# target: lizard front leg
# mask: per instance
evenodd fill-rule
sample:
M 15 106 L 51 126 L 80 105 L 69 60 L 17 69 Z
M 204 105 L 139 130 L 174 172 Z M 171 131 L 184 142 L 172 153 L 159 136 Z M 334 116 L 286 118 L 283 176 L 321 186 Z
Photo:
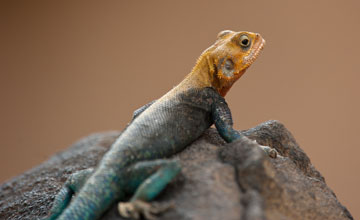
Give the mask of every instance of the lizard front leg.
M 158 100 L 154 100 L 137 109 L 133 112 L 133 115 L 131 120 L 127 125 L 125 129 L 136 119 L 139 115 L 147 109 L 154 103 Z
M 155 102 L 158 100 L 154 100 L 152 101 L 149 103 L 148 103 L 134 111 L 133 114 L 132 121 L 136 118 L 143 112 L 148 108 Z
M 172 206 L 172 204 L 161 205 L 156 203 L 147 203 L 153 200 L 165 187 L 181 170 L 180 165 L 176 160 L 155 160 L 151 161 L 140 162 L 132 166 L 126 171 L 125 175 L 127 178 L 127 183 L 125 189 L 127 193 L 134 193 L 129 202 L 119 202 L 118 207 L 119 212 L 123 217 L 139 219 L 142 214 L 147 219 L 151 220 L 156 219 L 154 214 L 158 214 L 166 210 Z
M 224 98 L 219 95 L 214 97 L 214 101 L 212 105 L 212 118 L 217 129 L 219 133 L 226 142 L 230 143 L 238 139 L 242 138 L 246 138 L 246 137 L 240 134 L 237 130 L 233 129 L 233 122 L 230 109 L 229 108 Z M 278 154 L 276 150 L 267 146 L 259 145 L 259 146 L 269 157 L 276 158 Z M 255 143 L 257 143 L 256 140 Z

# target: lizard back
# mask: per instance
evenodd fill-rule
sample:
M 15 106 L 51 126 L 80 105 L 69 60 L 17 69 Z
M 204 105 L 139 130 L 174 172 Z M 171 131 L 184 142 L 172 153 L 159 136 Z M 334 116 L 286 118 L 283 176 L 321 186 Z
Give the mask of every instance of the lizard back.
M 211 106 L 213 102 L 214 95 L 219 96 L 215 90 L 211 88 L 197 88 L 183 91 L 180 93 L 171 91 L 153 104 L 136 118 L 126 129 L 113 146 L 111 155 L 124 155 L 124 151 L 129 151 L 126 155 L 131 158 L 126 159 L 128 163 L 141 160 L 147 160 L 168 157 L 180 151 L 196 139 L 207 129 L 212 125 L 211 112 Z

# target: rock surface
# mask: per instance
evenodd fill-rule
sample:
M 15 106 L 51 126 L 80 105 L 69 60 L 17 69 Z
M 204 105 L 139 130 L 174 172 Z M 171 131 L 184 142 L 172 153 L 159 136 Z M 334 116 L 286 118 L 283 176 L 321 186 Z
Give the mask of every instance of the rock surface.
M 161 194 L 155 201 L 160 202 L 175 201 L 176 207 L 160 216 L 159 219 L 207 219 L 211 220 L 226 219 L 258 220 L 269 219 L 353 219 L 351 215 L 346 208 L 342 206 L 319 172 L 314 168 L 306 154 L 302 151 L 291 134 L 283 125 L 276 121 L 269 121 L 242 133 L 260 144 L 275 148 L 282 155 L 274 160 L 266 156 L 255 143 L 247 139 L 242 139 L 227 145 L 213 128 L 209 129 L 204 135 L 176 156 L 182 163 L 182 172 Z M 0 186 L 0 219 L 37 219 L 41 217 L 45 217 L 52 204 L 53 199 L 69 175 L 75 171 L 95 166 L 102 156 L 121 132 L 109 132 L 92 135 L 81 140 L 65 151 L 57 154 L 44 163 L 9 181 Z M 120 219 L 114 206 L 101 218 L 107 220 Z

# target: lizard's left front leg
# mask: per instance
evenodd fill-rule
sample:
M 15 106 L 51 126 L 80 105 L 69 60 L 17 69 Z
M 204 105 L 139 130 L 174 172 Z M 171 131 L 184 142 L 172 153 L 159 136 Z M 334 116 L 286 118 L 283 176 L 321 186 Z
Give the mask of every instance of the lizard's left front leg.
M 172 206 L 172 204 L 168 205 L 150 204 L 148 202 L 154 199 L 165 187 L 181 170 L 180 165 L 176 160 L 168 160 L 160 159 L 158 160 L 140 162 L 128 168 L 125 174 L 127 180 L 125 190 L 128 193 L 134 193 L 129 202 L 120 202 L 118 206 L 120 214 L 124 217 L 129 217 L 139 219 L 141 214 L 147 219 L 156 219 L 154 215 L 163 212 Z
M 233 123 L 232 119 L 231 112 L 224 98 L 219 95 L 219 96 L 214 97 L 214 101 L 212 107 L 212 118 L 217 129 L 219 133 L 226 142 L 230 143 L 238 139 L 242 138 L 246 138 L 246 137 L 240 134 L 237 130 L 233 129 Z M 260 148 L 265 151 L 266 154 L 273 158 L 276 158 L 278 154 L 276 150 L 267 146 L 259 145 Z
M 134 121 L 137 117 L 147 109 L 154 103 L 158 100 L 154 100 L 152 101 L 149 103 L 148 103 L 134 111 L 133 114 L 131 121 L 128 123 L 125 129 Z

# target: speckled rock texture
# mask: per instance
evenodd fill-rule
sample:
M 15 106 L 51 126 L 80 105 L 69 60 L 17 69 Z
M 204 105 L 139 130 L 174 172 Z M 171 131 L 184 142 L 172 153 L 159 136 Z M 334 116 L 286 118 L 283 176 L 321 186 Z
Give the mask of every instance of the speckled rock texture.
M 180 160 L 183 168 L 180 175 L 172 182 L 166 188 L 156 200 L 158 203 L 174 202 L 176 207 L 159 216 L 159 220 L 172 219 L 191 220 L 217 220 L 221 219 L 232 220 L 238 220 L 327 219 L 353 219 L 347 209 L 339 202 L 331 189 L 327 186 L 323 177 L 313 166 L 307 156 L 299 146 L 289 131 L 280 123 L 276 121 L 269 121 L 241 133 L 263 145 L 267 145 L 276 149 L 282 155 L 275 159 L 270 158 L 253 142 L 246 139 L 242 139 L 227 145 L 213 128 L 209 129 L 196 141 L 189 146 L 182 152 L 174 156 Z M 91 135 L 76 143 L 68 149 L 55 155 L 44 163 L 5 183 L 0 186 L 0 219 L 36 219 L 45 217 L 52 204 L 53 199 L 69 175 L 75 171 L 95 166 L 121 132 L 109 132 Z M 108 220 L 123 219 L 116 213 L 116 207 L 114 206 L 101 219 Z

